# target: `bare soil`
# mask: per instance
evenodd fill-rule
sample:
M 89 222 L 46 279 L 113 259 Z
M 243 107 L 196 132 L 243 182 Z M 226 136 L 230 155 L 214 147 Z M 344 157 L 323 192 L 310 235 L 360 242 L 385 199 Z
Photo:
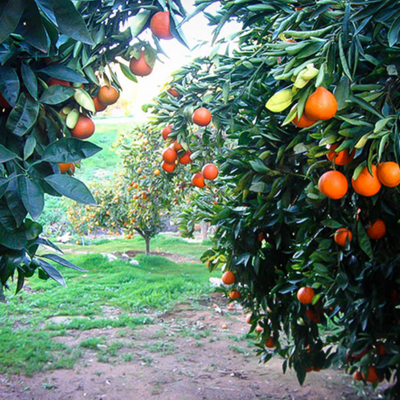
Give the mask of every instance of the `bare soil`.
M 87 331 L 68 331 L 68 335 L 55 339 L 72 347 L 78 347 L 82 340 L 102 336 L 105 344 L 93 349 L 82 348 L 83 356 L 73 369 L 49 371 L 32 377 L 0 375 L 0 400 L 75 400 L 90 399 L 129 400 L 133 399 L 196 400 L 351 400 L 357 399 L 350 377 L 340 370 L 329 370 L 309 373 L 304 384 L 301 388 L 292 370 L 282 375 L 282 359 L 275 358 L 266 364 L 260 364 L 254 353 L 254 346 L 243 338 L 250 327 L 245 323 L 242 311 L 238 305 L 231 311 L 227 310 L 227 302 L 218 293 L 200 303 L 180 304 L 170 313 L 155 317 L 155 324 L 145 325 L 133 330 L 128 328 L 108 329 L 95 329 Z M 109 346 L 119 344 L 117 351 L 111 352 Z M 214 302 L 218 307 L 212 308 Z

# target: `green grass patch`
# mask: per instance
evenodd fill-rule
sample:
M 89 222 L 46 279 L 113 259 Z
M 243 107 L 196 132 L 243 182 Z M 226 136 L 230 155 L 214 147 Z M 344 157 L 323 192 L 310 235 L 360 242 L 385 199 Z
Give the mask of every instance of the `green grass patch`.
M 159 256 L 139 254 L 136 258 L 140 265 L 135 266 L 126 261 L 120 260 L 109 262 L 102 254 L 91 253 L 87 254 L 66 254 L 67 259 L 86 269 L 85 273 L 58 266 L 65 279 L 68 287 L 64 288 L 52 280 L 42 281 L 35 276 L 27 280 L 26 285 L 30 290 L 24 290 L 17 295 L 11 294 L 15 289 L 15 281 L 11 286 L 11 292 L 7 292 L 7 304 L 0 303 L 0 341 L 3 350 L 0 354 L 0 372 L 32 374 L 37 371 L 59 368 L 71 368 L 80 357 L 84 348 L 93 348 L 102 343 L 101 338 L 85 341 L 77 348 L 72 348 L 52 339 L 56 336 L 61 336 L 70 330 L 82 330 L 116 328 L 134 329 L 143 324 L 153 324 L 153 315 L 171 310 L 175 304 L 194 300 L 210 292 L 209 273 L 206 267 L 199 263 L 184 263 L 178 264 Z M 111 348 L 101 350 L 99 361 L 108 362 L 109 357 L 117 353 L 118 343 Z M 174 349 L 166 348 L 160 350 L 167 353 Z

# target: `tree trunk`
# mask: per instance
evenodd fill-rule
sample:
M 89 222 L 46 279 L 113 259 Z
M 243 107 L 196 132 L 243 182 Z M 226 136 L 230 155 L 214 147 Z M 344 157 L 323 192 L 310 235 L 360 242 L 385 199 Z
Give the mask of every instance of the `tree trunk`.
M 0 281 L 0 302 L 6 303 L 6 299 L 5 297 L 2 283 Z
M 207 239 L 208 231 L 209 224 L 206 222 L 202 221 L 201 224 L 201 239 L 203 240 Z
M 146 249 L 145 254 L 148 255 L 150 254 L 150 239 L 151 241 L 150 237 L 145 236 L 147 237 L 145 237 Z

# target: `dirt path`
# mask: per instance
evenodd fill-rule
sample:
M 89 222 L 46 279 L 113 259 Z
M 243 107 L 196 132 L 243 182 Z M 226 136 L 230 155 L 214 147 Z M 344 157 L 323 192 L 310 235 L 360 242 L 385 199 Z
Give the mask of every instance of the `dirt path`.
M 193 400 L 326 400 L 353 400 L 358 398 L 353 390 L 351 380 L 343 371 L 331 370 L 309 374 L 303 387 L 299 386 L 293 372 L 282 375 L 281 359 L 274 359 L 267 364 L 260 364 L 254 354 L 253 347 L 244 337 L 248 330 L 242 311 L 238 308 L 227 312 L 226 303 L 219 293 L 207 302 L 181 305 L 172 312 L 157 318 L 154 324 L 146 325 L 134 330 L 125 328 L 115 329 L 97 329 L 86 331 L 68 331 L 68 335 L 55 339 L 76 348 L 85 339 L 103 337 L 103 344 L 93 348 L 84 348 L 82 360 L 71 370 L 59 370 L 38 374 L 33 377 L 0 375 L 0 399 L 9 400 L 76 400 L 89 399 L 130 400 L 134 399 Z M 211 307 L 212 302 L 217 302 L 223 313 Z M 221 328 L 226 323 L 227 329 Z

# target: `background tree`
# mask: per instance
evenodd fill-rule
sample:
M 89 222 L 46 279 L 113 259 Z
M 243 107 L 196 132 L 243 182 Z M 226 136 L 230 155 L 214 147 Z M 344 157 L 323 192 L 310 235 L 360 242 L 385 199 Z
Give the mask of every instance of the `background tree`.
M 36 256 L 38 245 L 51 243 L 39 236 L 42 230 L 41 224 L 31 221 L 37 219 L 43 210 L 45 193 L 55 196 L 65 196 L 87 204 L 95 204 L 94 198 L 83 183 L 69 175 L 73 167 L 71 164 L 99 152 L 100 148 L 82 140 L 91 136 L 95 128 L 90 116 L 114 100 L 120 86 L 114 68 L 118 65 L 127 77 L 136 80 L 130 65 L 142 59 L 151 70 L 156 58 L 156 52 L 161 50 L 159 43 L 160 33 L 153 34 L 152 44 L 143 42 L 138 36 L 149 27 L 154 15 L 161 11 L 166 15 L 173 36 L 185 44 L 176 19 L 183 17 L 185 13 L 179 1 L 166 4 L 153 0 L 146 0 L 139 3 L 116 0 L 104 2 L 100 0 L 85 2 L 42 0 L 19 0 L 2 2 L 0 6 L 0 18 L 2 22 L 0 29 L 0 125 L 3 132 L 0 143 L 0 295 L 9 278 L 18 273 L 17 291 L 21 289 L 26 276 L 32 276 L 37 268 L 41 278 L 51 277 L 64 284 L 60 274 L 45 258 L 58 262 L 65 266 L 75 267 L 55 255 Z M 105 97 L 101 95 L 100 85 L 112 85 Z M 120 33 L 120 28 L 127 22 L 130 28 Z M 59 162 L 69 166 L 65 172 Z M 101 97 L 107 101 L 99 104 Z
M 337 364 L 346 366 L 356 379 L 378 384 L 383 378 L 394 383 L 386 394 L 392 400 L 399 397 L 399 282 L 400 226 L 399 191 L 398 90 L 399 38 L 397 1 L 368 2 L 295 1 L 289 4 L 276 1 L 261 2 L 221 3 L 221 10 L 215 15 L 207 14 L 217 36 L 224 24 L 232 18 L 242 22 L 243 29 L 237 34 L 238 48 L 221 56 L 215 49 L 208 59 L 199 59 L 176 73 L 171 84 L 180 97 L 162 93 L 153 108 L 160 125 L 168 123 L 174 126 L 183 141 L 189 144 L 199 164 L 216 160 L 227 188 L 222 203 L 210 207 L 200 200 L 196 204 L 216 227 L 215 247 L 203 256 L 212 268 L 221 267 L 234 273 L 236 282 L 228 288 L 232 298 L 239 296 L 243 306 L 251 312 L 252 329 L 263 327 L 258 346 L 262 360 L 266 361 L 278 353 L 284 358 L 283 368 L 294 367 L 301 384 L 308 373 Z M 202 106 L 211 111 L 214 133 L 210 125 L 197 129 L 191 118 L 194 110 Z M 215 2 L 198 2 L 198 12 Z M 330 327 L 322 335 L 320 326 Z M 226 137 L 235 144 L 232 148 Z

